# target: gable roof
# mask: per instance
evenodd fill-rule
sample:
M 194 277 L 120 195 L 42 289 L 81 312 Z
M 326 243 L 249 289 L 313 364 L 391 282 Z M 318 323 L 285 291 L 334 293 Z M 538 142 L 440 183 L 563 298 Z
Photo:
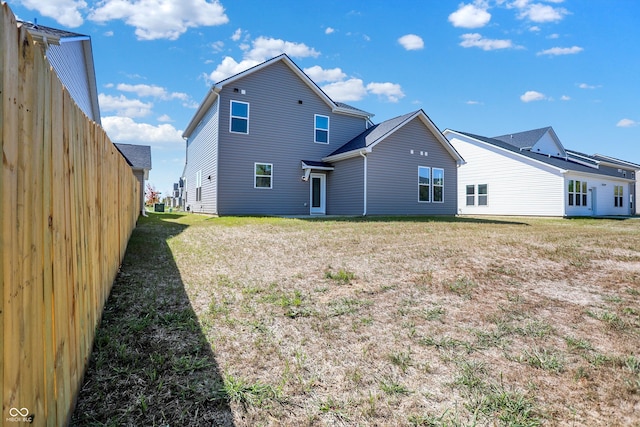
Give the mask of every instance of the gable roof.
M 82 48 L 85 67 L 84 71 L 87 81 L 90 106 L 90 111 L 84 111 L 86 115 L 93 119 L 96 123 L 101 124 L 95 69 L 91 40 L 90 36 L 69 31 L 40 25 L 33 23 L 22 21 L 18 21 L 18 27 L 24 26 L 35 41 L 42 44 L 47 51 L 52 46 L 59 46 L 62 44 L 72 42 L 79 42 Z M 61 68 L 69 68 L 67 63 L 59 63 L 51 58 L 48 59 L 54 68 L 58 76 L 65 85 L 76 102 L 80 104 L 77 99 L 78 93 L 74 93 L 75 88 L 68 81 L 64 81 L 70 70 Z
M 550 127 L 546 127 L 538 129 L 492 137 L 494 139 L 499 140 L 514 146 L 518 148 L 529 148 L 534 146 L 540 139 L 545 134 L 553 128 Z
M 222 80 L 212 86 L 193 117 L 183 132 L 183 138 L 189 138 L 192 133 L 208 110 L 215 101 L 223 87 L 231 84 L 239 79 L 279 62 L 284 63 L 313 91 L 329 106 L 334 113 L 338 113 L 359 116 L 368 119 L 374 116 L 373 114 L 340 102 L 335 102 L 289 58 L 287 54 L 282 54 L 239 73 Z
M 572 156 L 568 156 L 564 158 L 552 156 L 531 151 L 506 142 L 500 139 L 485 137 L 466 132 L 458 131 L 447 129 L 444 133 L 456 133 L 510 152 L 523 157 L 551 166 L 561 171 L 570 171 L 609 176 L 619 178 L 621 177 L 615 173 L 616 171 L 610 169 L 606 170 L 598 168 L 597 164 L 585 162 Z
M 430 119 L 422 109 L 410 113 L 390 119 L 373 126 L 357 136 L 333 152 L 323 159 L 325 161 L 335 161 L 359 155 L 363 152 L 371 152 L 373 147 L 414 119 L 418 119 L 423 122 L 436 138 L 457 162 L 461 163 L 464 161 L 460 155 Z
M 130 144 L 114 143 L 114 145 L 123 156 L 129 165 L 134 169 L 139 169 L 150 170 L 152 167 L 150 146 Z

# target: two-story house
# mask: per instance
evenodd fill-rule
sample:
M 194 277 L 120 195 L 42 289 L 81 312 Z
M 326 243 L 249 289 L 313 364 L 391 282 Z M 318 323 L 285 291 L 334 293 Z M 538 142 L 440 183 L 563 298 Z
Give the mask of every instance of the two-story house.
M 186 162 L 183 174 L 185 206 L 189 211 L 225 215 L 290 215 L 455 214 L 457 210 L 457 166 L 463 162 L 462 158 L 424 112 L 420 110 L 377 124 L 372 123 L 372 114 L 333 100 L 316 85 L 288 56 L 283 54 L 215 84 L 209 91 L 182 135 L 186 140 Z

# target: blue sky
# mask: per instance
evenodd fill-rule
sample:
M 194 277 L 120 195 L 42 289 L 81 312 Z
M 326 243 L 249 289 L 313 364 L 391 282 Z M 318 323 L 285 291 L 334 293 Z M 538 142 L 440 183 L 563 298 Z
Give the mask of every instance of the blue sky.
M 181 135 L 211 84 L 284 52 L 336 101 L 342 101 L 375 114 L 374 123 L 422 108 L 442 131 L 447 128 L 493 137 L 552 125 L 565 147 L 591 154 L 598 153 L 640 163 L 640 4 L 635 0 L 422 0 L 367 1 L 245 0 L 13 0 L 7 2 L 19 19 L 89 35 L 92 39 L 103 126 L 114 142 L 151 145 L 153 166 L 149 181 L 165 195 L 180 176 L 184 165 L 185 144 Z

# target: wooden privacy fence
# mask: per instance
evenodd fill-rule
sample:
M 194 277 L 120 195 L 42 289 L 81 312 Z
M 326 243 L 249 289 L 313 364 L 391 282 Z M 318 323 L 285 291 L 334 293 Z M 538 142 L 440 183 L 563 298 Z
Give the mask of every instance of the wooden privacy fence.
M 68 424 L 91 350 L 95 330 L 139 213 L 139 185 L 127 163 L 115 148 L 101 127 L 87 118 L 76 105 L 51 68 L 40 46 L 34 43 L 24 28 L 18 29 L 14 15 L 4 3 L 0 25 L 0 126 L 2 157 L 0 180 L 0 343 L 0 374 L 3 384 L 0 394 L 2 409 L 0 424 L 7 426 L 33 416 L 33 425 L 59 426 Z

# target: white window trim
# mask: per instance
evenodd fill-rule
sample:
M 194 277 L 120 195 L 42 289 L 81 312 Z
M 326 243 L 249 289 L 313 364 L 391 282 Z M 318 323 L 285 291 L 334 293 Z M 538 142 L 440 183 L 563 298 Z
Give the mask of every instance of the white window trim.
M 196 201 L 202 201 L 202 170 L 198 170 L 196 174 Z
M 431 203 L 433 198 L 432 197 L 432 179 L 431 175 L 432 171 L 432 168 L 427 166 L 418 166 L 418 203 Z M 428 185 L 420 183 L 420 170 L 421 168 L 428 169 L 429 171 L 428 176 L 429 174 L 429 183 Z M 429 200 L 427 201 L 420 200 L 420 187 L 422 187 L 424 186 L 428 187 L 429 191 Z
M 478 206 L 480 207 L 484 207 L 489 206 L 488 191 L 488 184 L 478 184 L 477 188 Z M 480 191 L 480 186 L 481 186 L 484 185 L 486 189 L 486 193 L 485 194 L 481 194 Z M 485 197 L 486 199 L 486 203 L 484 204 L 480 204 L 480 197 Z
M 230 112 L 229 127 L 229 132 L 235 134 L 248 135 L 249 133 L 249 128 L 250 122 L 249 124 L 250 112 L 250 103 L 236 100 L 230 100 L 230 107 L 229 114 Z M 247 132 L 238 132 L 232 130 L 232 122 L 234 118 L 246 120 L 247 122 Z M 233 103 L 245 104 L 247 107 L 247 117 L 238 116 L 234 116 L 232 112 L 233 110 Z
M 432 203 L 444 203 L 445 201 L 445 193 L 444 195 L 445 183 L 444 168 L 431 168 L 431 178 L 430 182 L 432 189 L 431 193 L 431 197 Z M 435 201 L 434 198 L 434 193 L 436 193 L 432 190 L 436 187 L 435 182 L 433 175 L 434 175 L 434 170 L 441 170 L 442 172 L 442 185 L 437 187 L 442 187 L 442 200 L 440 201 Z
M 329 144 L 330 140 L 330 117 L 328 116 L 318 114 L 314 114 L 314 132 L 313 136 L 314 140 L 315 143 L 324 144 Z M 317 141 L 316 136 L 316 132 L 317 130 L 326 131 L 327 133 L 327 142 L 325 142 Z M 327 119 L 327 129 L 319 128 L 316 125 L 318 116 L 319 117 L 323 117 Z
M 253 177 L 254 189 L 263 190 L 268 190 L 273 189 L 273 181 L 274 171 L 273 164 L 269 163 L 259 162 L 255 162 L 254 164 L 253 173 Z M 256 182 L 258 177 L 264 177 L 268 175 L 257 175 L 256 170 L 257 165 L 266 165 L 270 166 L 271 174 L 270 176 L 269 174 L 270 180 L 270 186 L 268 187 L 257 187 Z
M 476 186 L 474 185 L 466 185 L 465 188 L 465 206 L 475 206 L 476 204 Z M 473 203 L 469 204 L 469 197 L 473 197 Z M 471 195 L 470 193 L 469 195 L 468 190 L 470 186 L 473 191 Z

